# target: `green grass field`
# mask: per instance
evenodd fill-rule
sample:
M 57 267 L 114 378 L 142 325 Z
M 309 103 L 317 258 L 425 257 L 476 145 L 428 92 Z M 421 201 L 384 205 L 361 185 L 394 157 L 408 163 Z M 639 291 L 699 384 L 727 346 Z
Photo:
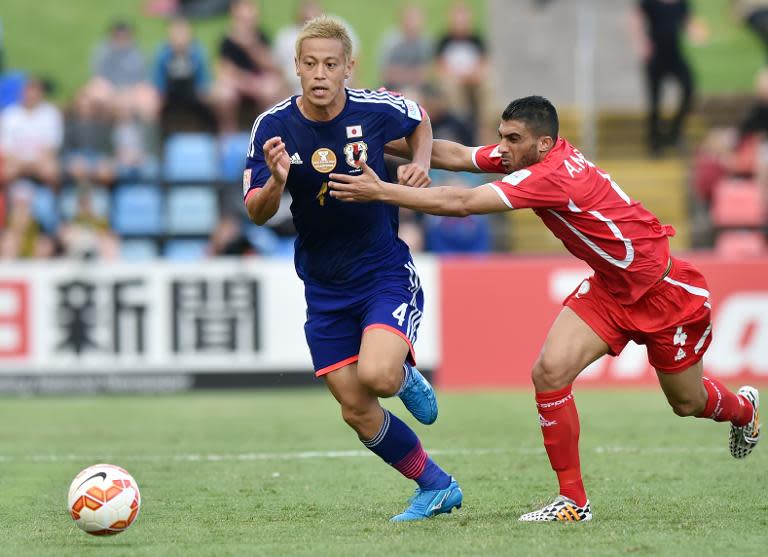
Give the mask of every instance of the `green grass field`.
M 530 392 L 441 394 L 441 417 L 433 427 L 414 427 L 437 461 L 458 478 L 466 495 L 462 510 L 421 523 L 393 525 L 386 519 L 403 509 L 413 485 L 366 451 L 339 418 L 335 402 L 323 390 L 188 394 L 175 396 L 0 398 L 0 555 L 54 556 L 341 555 L 676 555 L 765 555 L 768 508 L 765 473 L 768 453 L 762 446 L 746 461 L 734 461 L 727 452 L 727 425 L 674 417 L 659 392 L 576 391 L 582 420 L 582 462 L 596 520 L 583 524 L 520 524 L 516 517 L 554 495 L 556 484 L 544 453 Z M 143 501 L 140 517 L 128 532 L 109 538 L 93 538 L 78 530 L 66 512 L 66 492 L 72 478 L 82 467 L 104 461 L 124 466 L 138 479 Z M 388 405 L 403 417 L 399 400 Z

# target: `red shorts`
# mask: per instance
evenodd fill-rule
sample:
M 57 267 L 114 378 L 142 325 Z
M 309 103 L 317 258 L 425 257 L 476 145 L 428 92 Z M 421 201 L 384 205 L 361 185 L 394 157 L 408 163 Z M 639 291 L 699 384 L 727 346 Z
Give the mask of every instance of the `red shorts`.
M 600 280 L 592 277 L 583 281 L 575 291 L 564 300 L 563 304 L 571 309 L 583 320 L 608 344 L 613 355 L 618 355 L 630 340 L 647 346 L 649 363 L 655 368 L 666 373 L 681 372 L 700 361 L 711 342 L 711 309 L 707 284 L 702 274 L 691 264 L 673 257 L 670 272 L 634 303 L 629 305 L 619 304 L 605 288 Z

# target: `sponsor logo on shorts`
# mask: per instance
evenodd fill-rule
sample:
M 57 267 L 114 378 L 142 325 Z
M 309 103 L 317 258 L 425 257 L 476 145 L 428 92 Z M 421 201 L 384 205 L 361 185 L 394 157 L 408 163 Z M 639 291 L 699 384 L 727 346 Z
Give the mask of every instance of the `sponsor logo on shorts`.
M 679 361 L 685 358 L 687 355 L 684 349 L 680 347 L 674 359 L 675 361 Z
M 682 346 L 686 344 L 687 338 L 687 334 L 683 330 L 682 326 L 679 326 L 676 331 L 673 338 L 673 345 L 677 346 L 678 345 Z

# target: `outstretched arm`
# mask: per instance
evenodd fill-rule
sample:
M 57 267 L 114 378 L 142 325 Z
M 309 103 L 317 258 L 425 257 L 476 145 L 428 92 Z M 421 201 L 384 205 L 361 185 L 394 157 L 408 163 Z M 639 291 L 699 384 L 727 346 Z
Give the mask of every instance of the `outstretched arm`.
M 331 197 L 350 202 L 362 202 L 379 201 L 434 215 L 465 217 L 474 214 L 484 214 L 509 210 L 508 206 L 499 196 L 492 186 L 487 184 L 476 188 L 467 188 L 444 186 L 425 189 L 419 189 L 383 182 L 369 166 L 363 165 L 363 171 L 360 175 L 330 174 Z
M 472 153 L 475 147 L 470 147 L 451 141 L 438 139 L 434 139 L 432 145 L 431 164 L 432 168 L 454 171 L 482 172 L 475 165 L 472 158 Z M 409 159 L 411 158 L 411 151 L 409 146 L 405 140 L 395 140 L 385 145 L 385 153 Z

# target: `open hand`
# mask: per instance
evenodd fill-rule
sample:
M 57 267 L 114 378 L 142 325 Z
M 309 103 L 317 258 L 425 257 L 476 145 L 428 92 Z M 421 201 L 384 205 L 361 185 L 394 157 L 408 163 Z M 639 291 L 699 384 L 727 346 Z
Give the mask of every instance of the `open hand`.
M 381 181 L 376 173 L 364 162 L 361 167 L 362 173 L 356 176 L 344 174 L 330 174 L 328 185 L 331 190 L 330 195 L 335 198 L 343 201 L 352 202 L 367 202 L 381 200 L 385 191 L 385 184 Z
M 265 161 L 272 176 L 275 180 L 282 184 L 286 182 L 290 168 L 290 159 L 285 148 L 285 145 L 280 137 L 276 136 L 271 138 L 264 143 L 263 150 Z

